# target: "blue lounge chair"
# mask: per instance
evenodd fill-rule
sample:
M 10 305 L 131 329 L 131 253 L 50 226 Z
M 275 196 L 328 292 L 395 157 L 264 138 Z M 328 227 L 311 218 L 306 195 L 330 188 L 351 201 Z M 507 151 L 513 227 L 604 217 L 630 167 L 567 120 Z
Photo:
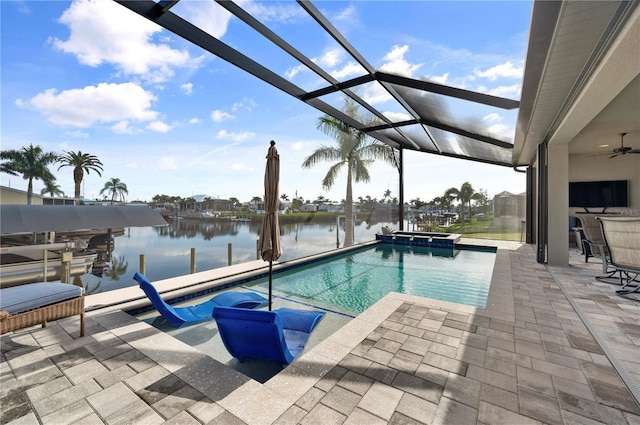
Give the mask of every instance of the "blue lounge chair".
M 283 308 L 271 311 L 261 310 L 246 310 L 235 308 L 220 307 L 214 310 L 213 316 L 217 323 L 219 333 L 225 346 L 231 355 L 241 362 L 248 357 L 277 361 L 284 365 L 290 364 L 303 350 L 312 332 L 324 315 L 324 312 Z
M 185 307 L 174 307 L 165 302 L 151 282 L 145 276 L 138 272 L 135 272 L 134 279 L 138 282 L 140 287 L 145 293 L 159 313 L 175 327 L 179 327 L 185 323 L 192 323 L 212 319 L 212 313 L 215 308 L 222 306 L 228 306 L 237 307 L 243 309 L 260 307 L 268 304 L 268 300 L 256 293 L 252 292 L 224 292 L 217 295 L 205 302 L 197 305 Z

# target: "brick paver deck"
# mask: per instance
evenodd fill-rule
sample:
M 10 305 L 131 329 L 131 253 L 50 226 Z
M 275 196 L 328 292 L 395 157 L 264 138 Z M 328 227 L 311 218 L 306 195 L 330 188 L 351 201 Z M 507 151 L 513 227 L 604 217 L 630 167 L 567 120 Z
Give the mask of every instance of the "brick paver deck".
M 20 424 L 127 423 L 152 424 L 368 424 L 598 424 L 640 424 L 640 408 L 633 396 L 640 369 L 640 302 L 616 296 L 614 287 L 594 280 L 600 265 L 584 264 L 576 253 L 569 268 L 549 267 L 536 263 L 531 246 L 499 251 L 488 306 L 483 309 L 392 293 L 262 385 L 122 312 L 93 313 L 88 316 L 86 337 L 78 338 L 77 318 L 61 320 L 44 329 L 34 328 L 2 336 L 1 390 L 2 423 Z

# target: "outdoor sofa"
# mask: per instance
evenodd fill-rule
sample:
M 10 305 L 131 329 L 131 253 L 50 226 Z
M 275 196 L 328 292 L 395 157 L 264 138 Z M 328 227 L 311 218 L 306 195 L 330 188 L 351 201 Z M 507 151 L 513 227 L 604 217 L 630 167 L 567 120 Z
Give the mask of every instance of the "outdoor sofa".
M 45 327 L 47 322 L 77 315 L 80 315 L 80 336 L 84 336 L 85 331 L 84 320 L 84 301 L 83 288 L 70 284 L 54 282 L 38 282 L 0 289 L 0 318 L 1 334 L 40 324 Z

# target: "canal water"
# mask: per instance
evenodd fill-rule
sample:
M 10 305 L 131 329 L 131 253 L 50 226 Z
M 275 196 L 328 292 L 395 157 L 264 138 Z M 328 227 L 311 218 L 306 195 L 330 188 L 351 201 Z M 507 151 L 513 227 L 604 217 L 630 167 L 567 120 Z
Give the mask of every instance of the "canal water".
M 227 266 L 229 246 L 231 244 L 232 264 L 237 264 L 258 259 L 257 248 L 261 221 L 241 222 L 181 219 L 169 222 L 169 226 L 158 228 L 125 228 L 123 234 L 115 236 L 115 246 L 108 275 L 96 276 L 90 274 L 76 277 L 74 283 L 85 287 L 87 294 L 99 293 L 136 285 L 132 277 L 139 268 L 140 255 L 144 254 L 146 262 L 145 275 L 152 281 L 174 277 L 191 273 L 191 249 L 195 248 L 196 272 Z M 280 261 L 285 261 L 335 249 L 344 244 L 344 227 L 342 222 L 338 232 L 336 232 L 336 224 L 311 223 L 281 223 L 281 243 L 283 252 Z M 361 221 L 354 226 L 354 242 L 359 243 L 374 240 L 376 234 L 384 225 L 398 230 L 398 223 Z

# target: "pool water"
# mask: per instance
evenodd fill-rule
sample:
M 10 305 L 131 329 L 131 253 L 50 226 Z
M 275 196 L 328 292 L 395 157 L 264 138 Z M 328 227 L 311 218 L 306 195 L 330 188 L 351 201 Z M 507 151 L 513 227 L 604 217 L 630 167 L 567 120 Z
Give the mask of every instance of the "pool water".
M 304 350 L 309 350 L 325 339 L 390 292 L 398 292 L 481 307 L 485 306 L 496 256 L 495 252 L 420 247 L 381 243 L 354 250 L 311 263 L 303 264 L 273 275 L 273 308 L 324 309 L 326 314 L 312 334 Z M 218 333 L 215 321 L 206 321 L 175 329 L 153 309 L 142 313 L 132 313 L 140 319 L 235 370 L 259 382 L 264 383 L 282 370 L 283 366 L 277 362 L 255 359 L 247 359 L 241 364 L 228 353 Z M 244 290 L 254 290 L 268 296 L 268 278 L 237 282 Z M 179 302 L 178 306 L 193 305 L 207 300 L 213 296 L 210 292 Z
M 279 273 L 273 276 L 273 296 L 284 298 L 350 314 L 361 313 L 390 292 L 397 292 L 485 308 L 490 285 L 496 253 L 483 251 L 433 248 L 384 244 L 338 256 Z M 261 291 L 268 292 L 268 279 L 264 278 L 250 287 Z

